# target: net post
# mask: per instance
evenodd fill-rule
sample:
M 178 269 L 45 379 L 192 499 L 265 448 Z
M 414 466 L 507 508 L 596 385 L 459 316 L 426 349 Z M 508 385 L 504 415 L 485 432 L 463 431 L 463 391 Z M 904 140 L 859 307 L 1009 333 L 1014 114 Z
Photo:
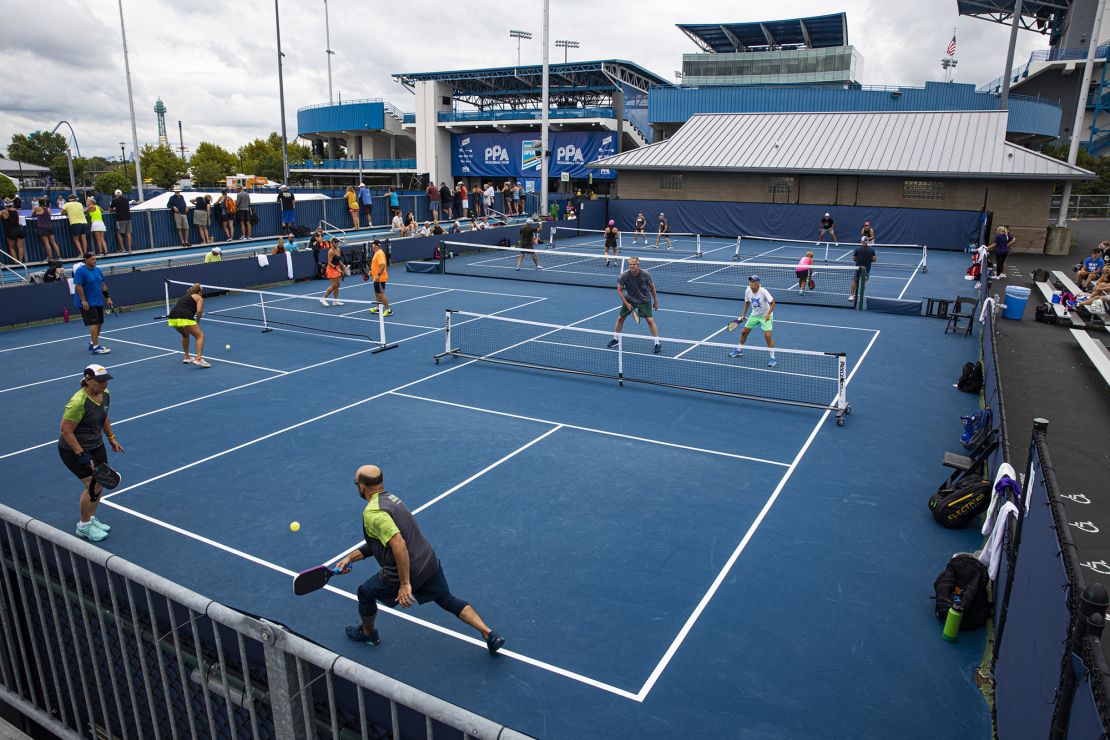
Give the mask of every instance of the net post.
M 830 243 L 826 241 L 825 246 L 825 251 L 824 260 L 825 264 L 828 264 L 829 260 Z
M 380 341 L 379 346 L 370 351 L 372 355 L 396 347 L 397 343 L 391 344 L 388 343 L 386 333 L 386 324 L 384 314 L 384 310 L 379 301 L 378 306 L 378 319 L 380 335 Z
M 866 287 L 869 276 L 869 271 L 867 270 L 859 269 L 859 273 L 856 299 L 858 299 L 854 310 L 864 310 L 865 303 L 864 302 Z
M 548 242 L 549 246 L 553 246 L 555 239 L 555 233 L 559 227 L 553 226 L 548 233 Z
M 923 244 L 922 247 L 922 252 L 921 267 L 923 273 L 927 273 L 928 268 L 927 265 L 927 245 Z
M 444 353 L 449 354 L 451 350 L 451 331 L 452 327 L 451 320 L 451 310 L 447 309 L 445 312 L 445 334 L 444 332 L 445 340 Z
M 736 244 L 734 258 L 735 260 L 739 260 L 741 251 L 742 236 L 738 235 L 736 240 Z
M 262 332 L 267 333 L 272 331 L 268 323 L 266 314 L 265 295 L 261 292 L 257 292 L 261 309 L 263 327 Z
M 446 241 L 441 241 L 439 244 L 439 252 L 440 274 L 446 274 Z
M 617 237 L 618 249 L 623 249 L 623 233 L 618 229 Z
M 696 245 L 695 252 L 696 257 L 702 257 L 702 252 L 701 235 L 696 233 L 695 237 L 696 241 Z
M 837 357 L 838 371 L 838 400 L 837 404 L 839 412 L 838 416 L 846 412 L 848 407 L 846 395 L 847 371 L 846 355 L 842 353 Z
M 170 310 L 169 283 L 170 282 L 167 278 L 164 282 L 165 310 L 165 315 L 158 318 L 168 318 Z
M 623 334 L 617 333 L 617 378 L 619 386 L 623 386 Z

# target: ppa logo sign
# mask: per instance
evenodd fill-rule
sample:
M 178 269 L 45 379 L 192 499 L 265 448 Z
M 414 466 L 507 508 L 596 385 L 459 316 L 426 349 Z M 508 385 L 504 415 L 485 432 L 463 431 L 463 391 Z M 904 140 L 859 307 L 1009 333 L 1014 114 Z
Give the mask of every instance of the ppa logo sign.
M 499 145 L 495 145 L 484 149 L 485 164 L 498 164 L 509 165 L 509 150 Z
M 565 165 L 584 164 L 584 155 L 583 150 L 572 144 L 556 148 L 556 163 Z

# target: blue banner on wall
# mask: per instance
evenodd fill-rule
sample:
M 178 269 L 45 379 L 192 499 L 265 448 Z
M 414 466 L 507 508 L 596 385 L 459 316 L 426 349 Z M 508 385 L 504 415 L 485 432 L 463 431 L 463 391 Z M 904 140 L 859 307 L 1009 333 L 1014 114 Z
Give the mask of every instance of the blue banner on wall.
M 538 176 L 541 167 L 539 135 L 531 132 L 526 133 L 484 134 L 453 134 L 452 139 L 452 175 L 460 177 L 525 178 Z M 557 177 L 566 171 L 574 179 L 588 179 L 592 173 L 594 179 L 615 179 L 615 171 L 605 169 L 595 170 L 585 166 L 591 161 L 617 153 L 617 134 L 613 132 L 559 132 L 551 134 L 549 145 L 551 150 L 550 177 Z

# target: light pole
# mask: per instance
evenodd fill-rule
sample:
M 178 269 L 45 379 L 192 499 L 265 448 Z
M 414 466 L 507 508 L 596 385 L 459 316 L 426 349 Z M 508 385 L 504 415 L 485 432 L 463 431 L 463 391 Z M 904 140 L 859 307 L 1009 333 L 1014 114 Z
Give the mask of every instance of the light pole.
M 328 10 L 328 0 L 324 0 L 326 39 L 326 48 L 328 75 L 329 103 L 334 103 L 333 92 L 331 56 L 336 53 L 330 49 L 330 24 Z
M 564 63 L 567 63 L 568 57 L 568 48 L 579 48 L 579 42 L 571 40 L 555 40 L 555 46 L 564 49 Z
M 66 152 L 71 188 L 71 193 L 76 194 L 77 190 L 74 172 L 72 152 L 69 144 L 69 140 L 66 141 Z M 53 135 L 63 124 L 69 128 L 71 134 L 71 138 L 77 148 L 78 156 L 80 156 L 79 147 L 72 127 L 67 121 L 62 120 L 51 130 L 50 134 Z
M 139 153 L 135 113 L 131 82 L 122 4 L 122 0 L 118 0 L 121 26 L 121 35 L 123 46 L 126 79 L 130 112 L 133 150 L 135 154 L 135 172 L 138 202 L 144 201 Z
M 550 7 L 549 0 L 543 0 L 541 41 L 542 45 L 542 92 L 541 115 L 541 172 L 540 217 L 545 217 L 548 212 L 549 172 L 549 114 L 550 94 L 549 71 L 549 27 Z
M 284 100 L 282 61 L 283 55 L 281 48 L 279 5 L 278 0 L 275 0 L 275 22 L 276 26 L 279 96 L 281 127 L 283 171 L 283 184 L 288 185 L 289 175 L 289 169 L 287 147 L 287 135 Z
M 520 30 L 510 30 L 509 34 L 511 38 L 517 39 L 518 45 L 518 68 L 521 64 L 521 40 L 531 40 L 533 35 L 529 32 Z
M 945 71 L 945 82 L 952 82 L 952 78 L 954 70 L 958 63 L 957 59 L 946 57 L 941 60 L 942 67 Z

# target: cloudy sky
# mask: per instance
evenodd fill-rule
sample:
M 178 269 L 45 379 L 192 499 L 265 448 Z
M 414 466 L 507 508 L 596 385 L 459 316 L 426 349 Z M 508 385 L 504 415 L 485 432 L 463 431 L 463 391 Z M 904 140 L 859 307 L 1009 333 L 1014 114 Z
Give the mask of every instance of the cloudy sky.
M 958 41 L 956 81 L 980 84 L 1002 74 L 1009 28 L 956 14 L 956 0 L 917 0 L 903 4 L 879 0 L 779 0 L 768 13 L 762 4 L 701 0 L 689 12 L 670 0 L 551 0 L 551 39 L 578 39 L 577 59 L 619 58 L 631 60 L 669 79 L 681 65 L 681 54 L 697 50 L 674 23 L 758 21 L 846 11 L 850 41 L 865 58 L 862 84 L 918 85 L 943 76 L 939 63 L 955 27 Z M 160 96 L 167 107 L 171 142 L 177 144 L 177 120 L 183 121 L 185 145 L 193 150 L 200 141 L 211 141 L 232 149 L 280 127 L 273 2 L 266 0 L 123 0 L 140 145 L 157 139 L 153 102 Z M 0 109 L 0 150 L 5 150 L 12 134 L 52 128 L 62 118 L 73 124 L 82 153 L 119 157 L 121 140 L 132 150 L 116 0 L 52 0 L 46 12 L 30 1 L 10 5 L 5 12 L 5 67 L 9 75 Z M 541 0 L 514 0 L 508 4 L 329 0 L 334 85 L 344 99 L 380 97 L 412 111 L 412 95 L 389 77 L 393 73 L 515 64 L 517 43 L 507 36 L 511 27 L 533 32 L 536 40 L 522 43 L 523 61 L 540 59 Z M 323 0 L 280 0 L 287 118 L 290 138 L 296 134 L 296 108 L 328 100 Z M 1024 62 L 1031 50 L 1048 47 L 1046 36 L 1020 32 L 1016 63 Z

